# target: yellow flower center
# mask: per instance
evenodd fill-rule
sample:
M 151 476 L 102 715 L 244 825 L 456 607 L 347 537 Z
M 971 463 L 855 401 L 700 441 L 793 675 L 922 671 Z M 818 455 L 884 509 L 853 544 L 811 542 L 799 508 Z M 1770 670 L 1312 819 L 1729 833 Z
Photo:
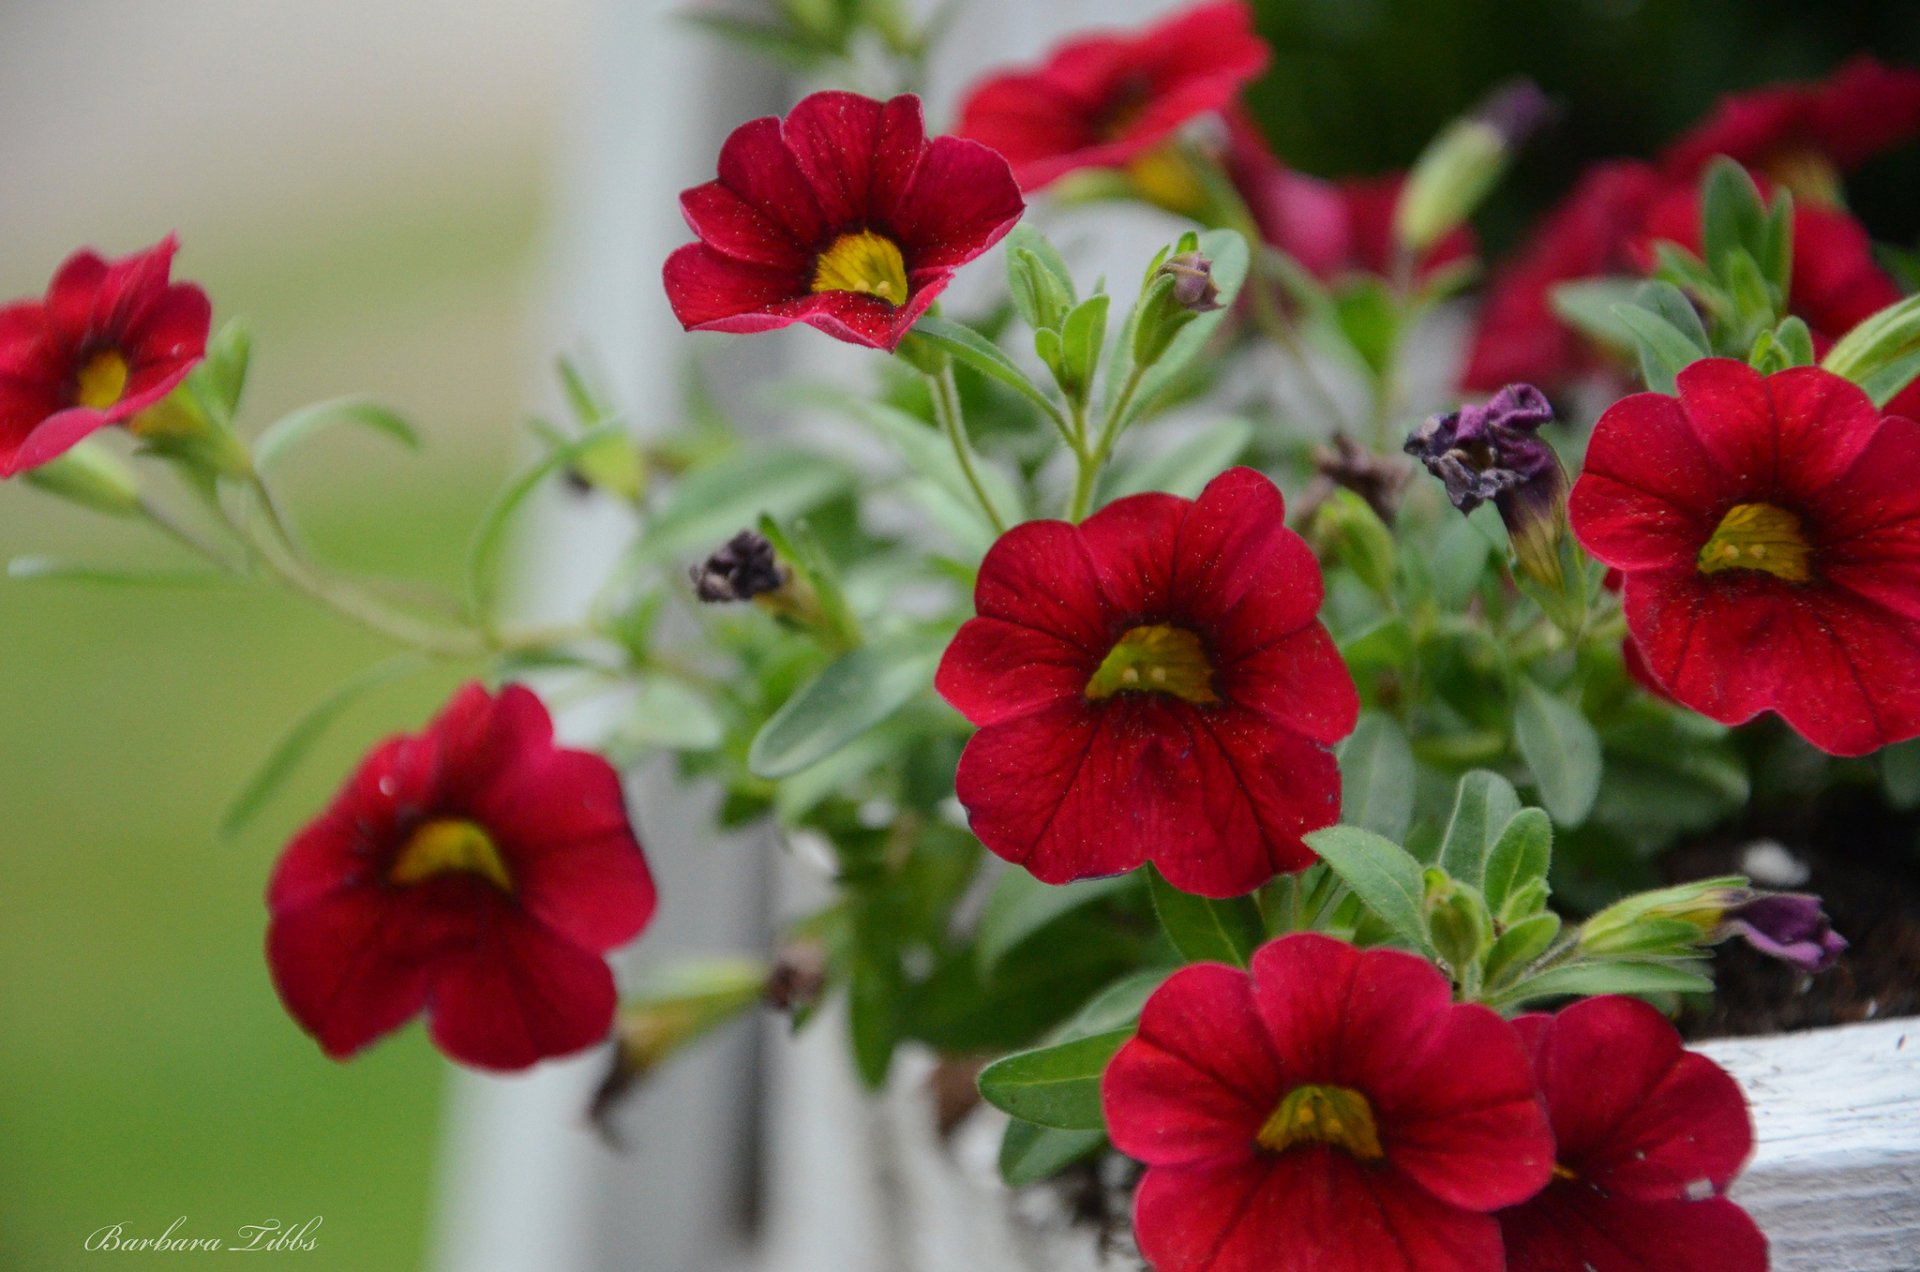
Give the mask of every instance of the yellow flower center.
M 1208 704 L 1220 701 L 1212 686 L 1212 669 L 1198 636 L 1191 631 L 1165 624 L 1133 627 L 1113 646 L 1084 689 L 1085 697 L 1096 702 L 1124 692 L 1165 693 L 1195 704 Z
M 75 381 L 75 400 L 77 405 L 98 410 L 105 410 L 117 404 L 123 395 L 129 376 L 129 366 L 124 357 L 115 350 L 107 349 L 94 353 L 80 368 Z
M 1769 157 L 1764 166 L 1767 175 L 1789 190 L 1799 201 L 1836 208 L 1845 206 L 1839 174 L 1833 163 L 1814 147 L 1784 151 Z
M 1291 1090 L 1260 1130 L 1256 1139 L 1261 1148 L 1278 1153 L 1303 1144 L 1322 1144 L 1339 1148 L 1361 1162 L 1371 1162 L 1384 1156 L 1370 1104 L 1364 1095 L 1346 1087 L 1308 1084 Z
M 811 287 L 814 292 L 834 291 L 855 292 L 870 295 L 897 307 L 906 301 L 909 289 L 902 252 L 893 241 L 869 229 L 841 235 L 818 257 Z
M 400 851 L 388 873 L 389 882 L 399 885 L 412 885 L 448 873 L 476 873 L 504 892 L 512 893 L 513 885 L 505 863 L 492 839 L 482 827 L 470 821 L 449 818 L 431 821 L 417 828 Z
M 1705 575 L 1730 570 L 1751 570 L 1767 573 L 1791 583 L 1805 583 L 1811 580 L 1811 547 L 1804 534 L 1799 518 L 1788 510 L 1766 503 L 1739 504 L 1729 510 L 1714 533 L 1698 554 L 1698 570 Z

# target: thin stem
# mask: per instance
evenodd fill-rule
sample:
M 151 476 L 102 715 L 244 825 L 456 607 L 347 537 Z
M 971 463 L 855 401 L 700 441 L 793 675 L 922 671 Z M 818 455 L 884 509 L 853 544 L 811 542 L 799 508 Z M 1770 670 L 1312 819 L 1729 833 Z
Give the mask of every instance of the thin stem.
M 1134 365 L 1106 417 L 1098 439 L 1090 448 L 1084 444 L 1075 451 L 1078 464 L 1075 484 L 1067 512 L 1067 519 L 1074 522 L 1082 520 L 1089 513 L 1098 476 L 1125 426 L 1123 422 L 1149 366 Z
M 980 507 L 996 534 L 1004 534 L 1007 525 L 987 494 L 977 472 L 966 433 L 962 409 L 950 362 L 938 374 L 929 376 L 935 412 L 951 444 L 959 466 Z
M 143 493 L 138 498 L 138 509 L 155 527 L 196 554 L 212 562 L 228 573 L 237 568 L 227 552 L 202 536 L 177 518 L 172 512 L 153 500 L 150 495 Z

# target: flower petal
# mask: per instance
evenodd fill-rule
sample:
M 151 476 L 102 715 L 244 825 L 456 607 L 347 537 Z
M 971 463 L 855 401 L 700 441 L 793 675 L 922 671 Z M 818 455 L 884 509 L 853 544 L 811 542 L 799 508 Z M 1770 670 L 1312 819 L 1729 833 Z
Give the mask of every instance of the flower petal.
M 1734 502 L 1734 489 L 1703 447 L 1676 398 L 1646 392 L 1623 399 L 1607 409 L 1595 427 L 1582 471 L 1568 500 L 1571 523 L 1582 546 L 1605 563 L 1628 571 L 1673 567 L 1695 568 L 1700 547 L 1710 538 L 1726 508 Z
M 817 201 L 827 225 L 836 229 L 866 224 L 893 227 L 897 208 L 911 188 L 927 145 L 919 98 L 907 93 L 883 102 L 847 91 L 830 90 L 811 93 L 794 106 L 782 125 L 782 138 Z M 928 263 L 915 258 L 914 266 Z
M 1556 1182 L 1536 1199 L 1498 1215 L 1509 1272 L 1568 1272 L 1577 1268 L 1591 1272 L 1767 1272 L 1767 1240 L 1743 1209 L 1721 1197 L 1698 1201 L 1649 1201 L 1605 1196 L 1590 1188 Z
M 792 274 L 811 269 L 817 244 L 797 242 L 787 226 L 718 180 L 683 191 L 680 201 L 683 219 L 705 245 L 736 260 Z
M 944 699 L 976 726 L 996 724 L 1084 694 L 1088 681 L 1099 664 L 1078 648 L 1049 632 L 995 618 L 976 618 L 964 623 L 944 654 L 934 684 Z
M 676 318 L 686 329 L 750 332 L 782 328 L 798 320 L 798 315 L 773 308 L 806 294 L 807 280 L 788 271 L 743 262 L 699 243 L 684 245 L 669 256 L 663 268 L 663 281 Z
M 1750 571 L 1730 571 L 1717 576 L 1702 576 L 1691 562 L 1678 568 L 1629 574 L 1624 584 L 1623 605 L 1631 636 L 1654 678 L 1678 702 L 1725 724 L 1744 723 L 1773 704 L 1779 673 L 1778 658 L 1765 656 L 1765 641 L 1781 608 L 1784 583 Z
M 350 888 L 275 917 L 268 930 L 266 952 L 275 986 L 288 1011 L 333 1059 L 344 1059 L 407 1021 L 426 1005 L 430 969 L 407 930 L 411 910 L 375 888 Z
M 506 910 L 499 921 L 483 926 L 471 948 L 438 961 L 433 972 L 429 1006 L 431 1034 L 436 1044 L 452 1059 L 482 1068 L 517 1071 L 544 1058 L 572 1054 L 607 1037 L 618 1000 L 611 971 L 603 958 L 560 937 L 537 922 Z
M 1096 566 L 1079 531 L 1065 521 L 1036 521 L 1013 526 L 992 545 L 982 562 L 975 591 L 975 609 L 980 616 L 1000 619 L 1053 635 L 1099 661 L 1122 630 L 1108 612 Z
M 781 119 L 769 115 L 737 126 L 723 144 L 717 162 L 717 180 L 774 224 L 780 227 L 794 243 L 819 250 L 836 227 L 819 206 L 813 187 L 784 139 Z
M 906 257 L 914 268 L 953 268 L 976 258 L 1000 240 L 1024 214 L 1025 206 L 1006 158 L 975 141 L 943 136 L 932 140 L 911 184 L 892 213 L 892 226 Z
M 1224 698 L 1265 715 L 1314 742 L 1332 745 L 1352 732 L 1357 722 L 1359 699 L 1353 680 L 1328 631 L 1314 622 L 1233 661 L 1215 665 L 1215 687 Z

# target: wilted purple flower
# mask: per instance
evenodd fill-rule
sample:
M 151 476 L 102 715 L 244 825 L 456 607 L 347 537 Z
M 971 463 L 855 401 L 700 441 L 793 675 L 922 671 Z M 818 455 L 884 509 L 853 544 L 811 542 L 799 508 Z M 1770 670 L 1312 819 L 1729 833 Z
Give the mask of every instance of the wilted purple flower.
M 1195 251 L 1175 255 L 1161 265 L 1158 272 L 1173 279 L 1172 296 L 1177 305 L 1193 313 L 1211 312 L 1222 307 L 1218 297 L 1218 289 L 1212 277 L 1212 260 Z
M 1536 435 L 1539 428 L 1554 419 L 1554 410 L 1543 392 L 1530 384 L 1511 384 L 1502 389 L 1484 404 L 1430 417 L 1408 437 L 1404 449 L 1442 481 L 1453 504 L 1465 514 L 1490 501 L 1498 508 L 1522 567 L 1541 582 L 1558 582 L 1558 546 L 1565 529 L 1568 482 L 1553 447 Z
M 1813 973 L 1832 968 L 1849 943 L 1831 928 L 1819 897 L 1805 894 L 1741 890 L 1730 895 L 1720 925 L 1724 937 L 1739 935 L 1758 951 Z
M 1502 82 L 1488 93 L 1475 110 L 1474 117 L 1497 132 L 1508 150 L 1517 150 L 1554 120 L 1558 110 L 1534 80 L 1521 77 Z
M 790 572 L 779 562 L 770 540 L 751 530 L 742 530 L 725 545 L 689 572 L 698 598 L 704 602 L 716 603 L 745 600 L 777 591 L 789 580 Z

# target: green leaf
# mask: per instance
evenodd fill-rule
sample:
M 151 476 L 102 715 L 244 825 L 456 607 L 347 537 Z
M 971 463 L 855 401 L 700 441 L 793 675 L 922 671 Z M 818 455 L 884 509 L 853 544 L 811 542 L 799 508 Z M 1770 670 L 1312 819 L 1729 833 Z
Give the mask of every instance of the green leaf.
M 427 668 L 432 660 L 417 651 L 408 651 L 378 664 L 345 682 L 302 715 L 287 731 L 229 805 L 220 822 L 218 833 L 223 840 L 232 840 L 252 821 L 332 724 L 359 698 L 376 687 Z
M 1598 794 L 1603 769 L 1599 737 L 1580 709 L 1541 688 L 1531 680 L 1522 677 L 1515 706 L 1515 738 L 1518 749 L 1532 771 L 1544 806 L 1559 824 L 1575 827 L 1587 819 Z
M 1373 914 L 1416 949 L 1426 951 L 1430 947 L 1423 918 L 1424 884 L 1421 864 L 1402 847 L 1368 830 L 1342 824 L 1306 835 L 1305 840 Z
M 734 450 L 688 469 L 651 511 L 634 555 L 640 560 L 649 561 L 695 552 L 705 555 L 741 529 L 754 526 L 763 515 L 785 521 L 818 506 L 851 487 L 854 476 L 844 466 L 811 452 L 776 445 Z
M 243 394 L 250 364 L 251 344 L 250 332 L 242 320 L 234 319 L 225 324 L 208 345 L 204 362 L 196 370 L 195 377 L 212 397 L 220 412 L 219 419 L 231 423 Z
M 420 450 L 421 442 L 417 433 L 407 421 L 392 411 L 364 398 L 348 397 L 323 402 L 302 408 L 283 417 L 263 431 L 254 447 L 255 465 L 262 471 L 270 470 L 287 453 L 301 442 L 332 425 L 353 424 L 378 432 L 413 450 Z
M 1559 916 L 1549 911 L 1537 914 L 1512 925 L 1496 940 L 1485 961 L 1485 979 L 1488 986 L 1497 986 L 1523 971 L 1525 967 L 1546 952 L 1558 934 L 1562 923 Z
M 1411 821 L 1416 781 L 1415 759 L 1403 728 L 1392 717 L 1376 711 L 1363 712 L 1353 733 L 1337 747 L 1342 787 L 1341 822 L 1360 827 L 1396 842 L 1403 839 Z
M 1130 974 L 1111 984 L 1090 999 L 1073 1018 L 1060 1027 L 1049 1041 L 1057 1043 L 1104 1033 L 1123 1028 L 1134 1029 L 1147 999 L 1178 969 L 1167 967 L 1156 967 Z
M 1617 307 L 1634 304 L 1634 297 L 1641 285 L 1641 280 L 1625 278 L 1599 278 L 1556 285 L 1550 292 L 1550 304 L 1558 317 L 1598 342 L 1624 351 L 1633 349 L 1635 344 L 1633 332 L 1614 312 Z
M 1478 888 L 1484 882 L 1487 859 L 1508 823 L 1521 811 L 1521 803 L 1512 785 L 1499 775 L 1482 769 L 1466 773 L 1459 781 L 1454 806 L 1442 842 L 1437 864 L 1450 877 Z
M 1532 882 L 1545 879 L 1550 868 L 1553 833 L 1551 817 L 1541 809 L 1524 809 L 1509 820 L 1488 853 L 1481 887 L 1489 907 L 1496 915 L 1507 918 L 1503 911 L 1509 899 L 1519 894 Z
M 898 408 L 849 393 L 832 391 L 819 395 L 821 400 L 880 437 L 913 470 L 939 485 L 985 531 L 989 544 L 993 535 L 949 441 L 937 428 Z M 994 506 L 1013 523 L 1022 519 L 1024 503 L 1016 486 L 999 466 L 975 454 L 973 466 Z
M 1100 1080 L 1112 1056 L 1134 1035 L 1130 1027 L 1011 1055 L 987 1066 L 978 1077 L 981 1094 L 988 1102 L 1015 1117 L 1044 1126 L 1070 1130 L 1103 1130 L 1104 1126 L 1100 1095 Z
M 1258 909 L 1249 898 L 1212 899 L 1183 892 L 1167 881 L 1151 864 L 1145 870 L 1154 909 L 1165 934 L 1178 953 L 1189 962 L 1217 962 L 1245 968 L 1263 933 Z
M 878 1090 L 885 1085 L 893 1053 L 901 1035 L 902 985 L 898 960 L 891 951 L 860 951 L 853 957 L 849 990 L 849 1021 L 850 1039 L 859 1076 L 869 1090 Z
M 1061 388 L 1081 399 L 1091 384 L 1103 352 L 1108 323 L 1110 297 L 1104 293 L 1097 293 L 1068 312 L 1061 328 L 1061 367 L 1067 377 Z
M 704 751 L 718 747 L 724 739 L 724 722 L 707 698 L 682 681 L 665 676 L 653 675 L 642 680 L 626 716 L 620 737 L 630 744 L 681 751 Z
M 1775 330 L 1775 343 L 1783 352 L 1789 366 L 1804 366 L 1815 365 L 1818 361 L 1810 331 L 1805 321 L 1796 315 L 1785 318 Z
M 1884 748 L 1878 755 L 1883 785 L 1890 803 L 1897 809 L 1910 810 L 1920 806 L 1920 739 Z
M 748 752 L 748 768 L 758 776 L 771 779 L 793 774 L 827 757 L 886 719 L 929 686 L 940 651 L 920 639 L 889 647 L 861 647 L 842 656 L 792 695 L 758 732 Z
M 1022 1187 L 1050 1177 L 1066 1167 L 1093 1155 L 1105 1147 L 1108 1138 L 1103 1130 L 1064 1130 L 1014 1118 L 1008 1125 L 1003 1137 L 998 1162 L 1001 1177 L 1009 1187 Z
M 1641 283 L 1634 293 L 1634 304 L 1655 314 L 1686 337 L 1689 343 L 1699 351 L 1699 356 L 1710 356 L 1713 346 L 1707 330 L 1694 304 L 1679 287 L 1667 281 L 1656 279 Z
M 88 565 L 35 556 L 14 558 L 8 565 L 7 578 L 22 582 L 53 582 L 125 587 L 203 587 L 213 585 L 235 585 L 242 581 L 235 576 L 218 571 L 194 568 L 150 568 Z
M 1060 418 L 1060 411 L 1051 398 L 1037 385 L 996 345 L 969 327 L 928 314 L 917 321 L 911 333 L 983 374 L 1019 392 L 1056 420 Z
M 809 38 L 802 38 L 784 26 L 721 14 L 703 13 L 680 13 L 679 19 L 702 28 L 724 41 L 798 70 L 809 70 L 819 67 L 831 53 Z
M 1743 166 L 1722 155 L 1712 161 L 1701 181 L 1702 231 L 1703 255 L 1709 266 L 1717 272 L 1724 270 L 1727 258 L 1743 249 L 1756 257 L 1764 253 L 1767 240 L 1767 212 L 1756 184 Z
M 1254 438 L 1254 425 L 1245 419 L 1231 418 L 1215 422 L 1153 458 L 1113 471 L 1103 491 L 1108 500 L 1146 491 L 1160 491 L 1189 498 L 1196 497 L 1210 480 L 1235 463 L 1244 453 Z
M 1340 332 L 1377 383 L 1391 371 L 1400 336 L 1400 313 L 1398 305 L 1382 282 L 1375 280 L 1363 280 L 1340 290 L 1335 299 L 1335 319 Z
M 1657 392 L 1673 393 L 1676 374 L 1693 362 L 1710 355 L 1707 351 L 1696 346 L 1687 335 L 1659 314 L 1637 305 L 1624 305 L 1615 307 L 1614 312 L 1624 326 L 1632 333 L 1644 380 L 1649 388 Z
M 1645 995 L 1650 994 L 1711 992 L 1713 980 L 1691 963 L 1613 961 L 1565 965 L 1550 969 L 1524 981 L 1496 997 L 1504 1007 L 1540 999 L 1567 996 L 1593 996 L 1609 994 Z
M 976 938 L 976 955 L 982 975 L 991 975 L 1006 954 L 1064 915 L 1125 893 L 1139 886 L 1136 876 L 1124 875 L 1060 885 L 1044 884 L 1020 867 L 1004 871 L 996 881 L 983 910 Z
M 1032 226 L 1024 223 L 1015 226 L 1005 239 L 1009 288 L 1016 308 L 1031 327 L 1037 330 L 1056 326 L 1056 321 L 1048 320 L 1053 313 L 1063 313 L 1077 303 L 1075 285 L 1065 261 L 1044 234 Z
M 512 518 L 542 482 L 596 444 L 621 432 L 619 424 L 611 424 L 586 432 L 565 445 L 555 448 L 507 484 L 483 515 L 469 544 L 466 565 L 469 607 L 474 615 L 484 621 L 493 613 L 499 582 L 499 559 Z

